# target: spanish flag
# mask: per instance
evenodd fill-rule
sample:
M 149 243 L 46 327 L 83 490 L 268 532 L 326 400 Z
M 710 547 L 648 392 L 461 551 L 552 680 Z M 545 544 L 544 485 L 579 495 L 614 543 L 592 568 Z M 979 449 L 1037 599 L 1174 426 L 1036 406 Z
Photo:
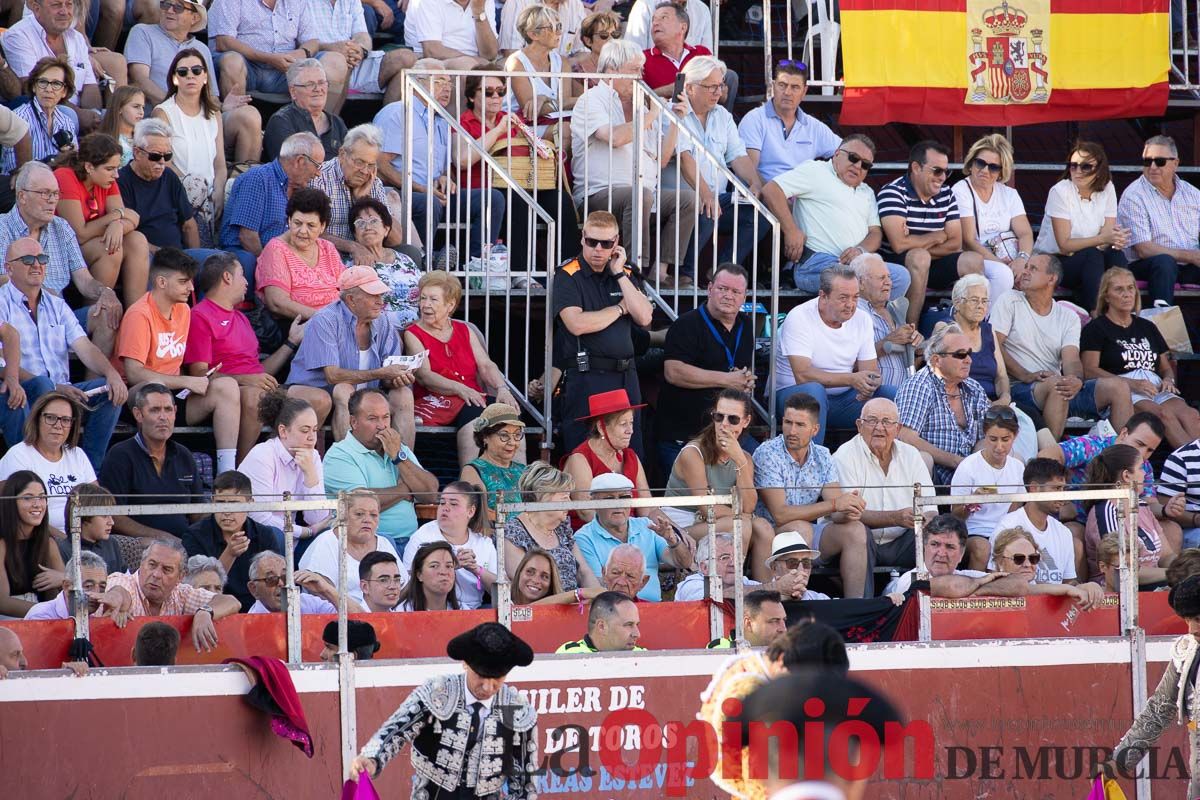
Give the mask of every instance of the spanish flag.
M 878 125 L 894 122 L 943 125 L 994 126 L 1162 115 L 1167 103 L 1170 60 L 1169 0 L 841 0 L 843 58 L 845 85 L 841 124 Z

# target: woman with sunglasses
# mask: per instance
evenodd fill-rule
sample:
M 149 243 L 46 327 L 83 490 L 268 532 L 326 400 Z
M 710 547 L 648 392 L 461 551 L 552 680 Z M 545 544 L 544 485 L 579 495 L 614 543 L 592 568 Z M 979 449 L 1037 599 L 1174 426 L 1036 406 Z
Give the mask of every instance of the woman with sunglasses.
M 1017 191 L 1006 184 L 1012 176 L 1014 161 L 1012 144 L 1002 134 L 991 134 L 976 141 L 967 153 L 962 171 L 967 177 L 954 185 L 952 190 L 958 206 L 962 228 L 963 250 L 976 252 L 988 260 L 995 260 L 1007 264 L 1018 277 L 1033 249 L 1034 237 L 1023 203 Z
M 516 77 L 526 73 L 543 72 L 563 73 L 565 36 L 563 18 L 556 9 L 548 5 L 531 5 L 521 10 L 517 17 L 516 27 L 524 42 L 524 47 L 511 55 L 505 62 L 505 70 L 512 75 L 512 94 L 507 98 L 506 109 L 521 113 L 524 119 L 532 123 L 544 115 L 573 107 L 575 99 L 573 81 L 535 77 Z M 559 141 L 566 143 L 570 141 L 569 131 L 565 130 Z M 575 2 L 579 0 L 564 0 L 564 5 Z M 505 2 L 505 12 L 511 5 Z
M 455 427 L 458 432 L 457 445 L 460 467 L 467 464 L 480 453 L 474 438 L 473 422 L 484 413 L 489 400 L 486 390 L 497 403 L 505 404 L 516 417 L 519 405 L 508 389 L 503 375 L 490 357 L 479 335 L 468 323 L 451 318 L 462 296 L 462 286 L 458 278 L 440 269 L 424 274 L 418 285 L 419 318 L 403 334 L 405 353 L 415 355 L 423 352 L 428 355 L 415 371 L 414 412 L 418 425 Z
M 1080 355 L 1085 379 L 1121 377 L 1129 382 L 1135 410 L 1152 413 L 1163 421 L 1165 436 L 1172 448 L 1178 448 L 1200 437 L 1200 414 L 1180 396 L 1168 346 L 1160 331 L 1151 321 L 1140 316 L 1141 296 L 1132 271 L 1122 267 L 1115 267 L 1105 272 L 1101 280 L 1094 317 L 1080 332 Z
M 624 24 L 622 19 L 616 12 L 609 10 L 591 13 L 584 19 L 580 29 L 580 41 L 583 46 L 569 56 L 571 71 L 576 73 L 593 74 L 598 73 L 598 58 L 603 47 L 612 39 L 618 39 Z M 576 80 L 576 91 L 580 92 L 592 86 L 592 81 L 587 79 Z
M 1076 290 L 1076 301 L 1085 309 L 1095 308 L 1101 276 L 1110 267 L 1128 265 L 1122 250 L 1129 244 L 1129 231 L 1117 225 L 1117 199 L 1105 151 L 1097 142 L 1077 141 L 1072 148 L 1060 181 L 1051 188 L 1045 207 L 1046 211 L 1034 248 L 1034 252 L 1056 254 L 1061 259 L 1063 271 L 1062 285 Z
M 574 500 L 589 500 L 592 481 L 596 476 L 607 473 L 619 473 L 629 479 L 635 486 L 633 497 L 649 497 L 650 492 L 645 471 L 636 452 L 629 446 L 634 432 L 634 412 L 646 404 L 632 405 L 625 389 L 618 389 L 589 396 L 589 415 L 579 420 L 590 425 L 589 437 L 566 457 L 560 467 L 575 480 Z M 577 529 L 594 518 L 595 511 L 580 509 L 571 513 L 572 527 Z M 638 509 L 639 516 L 645 516 L 650 509 Z
M 175 55 L 168 71 L 167 98 L 155 108 L 153 115 L 168 123 L 172 129 L 173 168 L 181 179 L 196 213 L 196 220 L 200 230 L 201 247 L 214 247 L 214 228 L 223 210 L 227 177 L 221 107 L 211 93 L 207 63 L 199 51 L 193 48 L 184 48 Z
M 98 130 L 111 136 L 121 144 L 122 150 L 121 167 L 125 166 L 133 159 L 133 142 L 134 126 L 144 118 L 146 97 L 142 90 L 131 84 L 116 89 L 108 105 L 107 110 Z
M 106 287 L 115 288 L 119 277 L 122 284 L 122 297 L 126 308 L 147 293 L 150 252 L 147 240 L 137 229 L 140 219 L 138 214 L 125 206 L 116 182 L 122 151 L 119 143 L 107 134 L 93 133 L 84 137 L 64 165 L 53 171 L 61 192 L 56 213 L 70 224 L 77 236 L 82 254 L 94 277 Z
M 487 507 L 494 510 L 502 495 L 510 501 L 515 500 L 520 478 L 526 467 L 524 423 L 513 407 L 498 402 L 488 406 L 473 424 L 473 437 L 480 454 L 462 467 L 460 479 L 465 482 L 481 485 L 486 489 Z
M 23 470 L 14 473 L 0 485 L 0 571 L 0 615 L 23 618 L 30 608 L 39 601 L 51 600 L 58 594 L 65 576 L 63 559 L 50 533 L 47 509 L 47 491 L 43 480 L 34 472 Z
M 1134 489 L 1139 501 L 1136 514 L 1139 551 L 1139 566 L 1138 581 L 1142 590 L 1154 590 L 1165 585 L 1166 569 L 1176 557 L 1176 551 L 1163 535 L 1163 530 L 1152 510 L 1141 497 L 1145 479 L 1141 455 L 1132 445 L 1115 444 L 1108 447 L 1087 465 L 1086 484 L 1098 488 Z M 1088 571 L 1087 580 L 1104 582 L 1099 565 L 1099 546 L 1101 539 L 1111 534 L 1125 535 L 1126 528 L 1119 500 L 1106 499 L 1097 501 L 1084 501 L 1087 512 L 1084 540 L 1084 550 Z
M 697 437 L 684 446 L 676 460 L 667 482 L 665 497 L 679 497 L 740 492 L 743 554 L 749 557 L 753 579 L 763 583 L 772 580 L 772 573 L 765 561 L 770 555 L 775 532 L 766 520 L 752 515 L 757 502 L 752 458 L 741 446 L 740 439 L 752 420 L 752 401 L 749 395 L 733 389 L 724 389 L 718 394 L 707 425 Z M 699 542 L 709 534 L 706 509 L 664 507 L 663 511 L 674 524 Z M 710 507 L 715 513 L 717 533 L 730 533 L 733 529 L 734 518 L 731 506 Z
M 31 99 L 13 109 L 13 114 L 29 123 L 32 159 L 48 163 L 59 157 L 63 151 L 74 149 L 78 143 L 78 119 L 64 107 L 65 102 L 74 95 L 74 71 L 64 57 L 46 57 L 37 62 L 24 82 L 24 92 Z M 6 174 L 11 174 L 17 168 L 15 150 L 5 147 L 0 163 L 0 168 Z
M 423 273 L 418 264 L 421 259 L 420 249 L 407 245 L 398 245 L 395 249 L 385 244 L 394 222 L 390 211 L 385 203 L 368 196 L 355 200 L 350 207 L 348 218 L 353 230 L 354 240 L 371 255 L 366 263 L 372 264 L 378 276 L 390 289 L 384 297 L 387 317 L 399 334 L 419 317 L 417 306 L 418 283 Z
M 25 423 L 25 440 L 12 446 L 0 460 L 0 479 L 6 479 L 15 472 L 25 470 L 34 472 L 48 485 L 54 487 L 54 493 L 49 500 L 48 515 L 50 525 L 62 532 L 68 531 L 65 513 L 67 496 L 76 485 L 96 482 L 96 474 L 86 455 L 78 446 L 83 420 L 83 408 L 77 402 L 61 392 L 53 391 L 42 395 L 33 403 Z
M 1007 528 L 996 533 L 993 543 L 993 560 L 995 571 L 1027 580 L 1029 584 L 1027 595 L 1062 596 L 1073 598 L 1081 610 L 1089 610 L 1102 593 L 1097 592 L 1093 595 L 1080 586 L 1062 583 L 1039 583 L 1036 579 L 1038 567 L 1043 563 L 1044 556 L 1031 534 L 1023 528 Z

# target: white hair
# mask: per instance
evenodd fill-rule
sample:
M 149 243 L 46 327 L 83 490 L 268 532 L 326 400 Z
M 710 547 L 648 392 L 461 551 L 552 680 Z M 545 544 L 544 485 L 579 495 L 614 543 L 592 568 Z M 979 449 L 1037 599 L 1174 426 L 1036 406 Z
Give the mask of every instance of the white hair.
M 932 355 L 941 355 L 944 338 L 949 335 L 961 334 L 962 330 L 956 323 L 946 323 L 935 327 L 924 347 L 924 356 L 927 364 Z
M 205 572 L 211 571 L 216 573 L 223 588 L 228 578 L 227 572 L 219 560 L 213 557 L 202 555 L 194 555 L 187 560 L 183 579 L 186 584 L 193 585 L 196 578 Z
M 280 148 L 279 158 L 292 158 L 302 155 L 311 155 L 315 148 L 321 145 L 320 139 L 311 132 L 304 131 L 293 134 L 285 139 Z
M 732 534 L 724 533 L 715 534 L 716 543 L 713 542 L 714 536 L 710 535 L 706 536 L 702 539 L 698 543 L 695 555 L 695 561 L 699 568 L 706 570 L 712 552 L 715 546 L 727 544 L 731 549 L 733 546 L 733 539 Z
M 719 70 L 723 81 L 728 70 L 725 64 L 714 56 L 698 56 L 689 60 L 680 70 L 685 78 L 685 84 L 699 84 L 714 70 Z
M 849 268 L 853 270 L 860 282 L 865 279 L 868 273 L 868 269 L 875 264 L 883 265 L 886 269 L 886 263 L 881 256 L 876 253 L 862 252 L 849 263 Z
M 383 143 L 383 132 L 379 127 L 373 124 L 365 123 L 350 129 L 343 140 L 342 151 L 348 151 L 361 142 L 378 149 L 382 149 Z
M 86 568 L 99 569 L 108 574 L 108 570 L 107 565 L 103 558 L 96 553 L 91 551 L 81 551 L 79 555 L 79 563 L 80 569 Z M 75 565 L 75 559 L 71 558 L 65 566 L 65 572 L 70 577 Z
M 645 63 L 645 57 L 643 51 L 633 42 L 623 39 L 613 39 L 604 45 L 597 59 L 597 71 L 601 73 L 614 73 L 629 64 L 636 63 L 640 66 Z
M 325 68 L 317 58 L 305 58 L 291 65 L 286 72 L 286 79 L 289 87 L 295 85 L 301 72 L 308 69 L 318 69 L 326 76 Z
M 54 177 L 52 167 L 41 161 L 28 161 L 16 173 L 14 181 L 14 186 L 17 191 L 25 191 L 29 188 L 32 176 L 34 172 L 46 172 L 52 180 Z
M 135 124 L 133 135 L 133 144 L 138 147 L 145 147 L 149 138 L 156 137 L 171 139 L 173 132 L 168 123 L 155 117 L 147 117 Z
M 639 547 L 626 543 L 619 545 L 610 552 L 604 564 L 604 572 L 607 572 L 614 559 L 625 556 L 636 557 L 641 565 L 643 573 L 645 570 L 646 562 L 645 555 Z
M 982 274 L 972 273 L 959 278 L 953 285 L 951 295 L 952 305 L 957 306 L 966 300 L 968 291 L 973 288 L 977 287 L 981 287 L 990 292 L 990 283 Z
M 250 579 L 258 579 L 262 570 L 262 563 L 269 559 L 276 558 L 284 562 L 284 557 L 271 550 L 266 550 L 257 554 L 252 558 L 248 568 L 248 574 Z

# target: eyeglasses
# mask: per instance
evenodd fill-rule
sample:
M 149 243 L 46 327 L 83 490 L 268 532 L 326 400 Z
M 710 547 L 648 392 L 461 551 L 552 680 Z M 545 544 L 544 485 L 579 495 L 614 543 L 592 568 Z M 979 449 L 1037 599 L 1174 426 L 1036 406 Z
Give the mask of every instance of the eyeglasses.
M 735 414 L 726 414 L 714 411 L 715 412 L 711 412 L 711 417 L 714 422 L 719 424 L 728 421 L 729 424 L 735 426 L 741 424 L 744 418 L 743 416 Z
M 948 173 L 948 169 L 938 166 L 922 165 L 922 167 L 936 177 L 945 177 Z
M 494 434 L 502 443 L 507 444 L 515 442 L 519 442 L 523 440 L 525 436 L 524 431 L 519 431 L 514 433 L 500 432 Z
M 1152 165 L 1160 168 L 1165 167 L 1168 163 L 1179 160 L 1175 157 L 1163 157 L 1144 157 L 1142 160 L 1143 166 L 1147 168 L 1152 166 Z
M 975 306 L 986 306 L 990 300 L 986 297 L 969 297 L 962 299 L 964 304 Z
M 807 73 L 808 68 L 805 62 L 798 60 L 785 60 L 777 61 L 777 68 L 791 68 L 803 71 Z
M 989 409 L 984 416 L 984 424 L 986 425 L 1000 421 L 1017 422 L 1017 417 L 1015 412 L 1011 408 L 1003 406 L 996 406 Z
M 182 4 L 171 3 L 164 0 L 158 4 L 161 11 L 173 11 L 180 14 L 188 8 Z
M 722 285 L 710 284 L 710 291 L 713 292 L 734 296 L 743 296 L 747 293 L 745 289 L 739 289 L 735 287 L 726 286 Z
M 207 69 L 205 65 L 193 65 L 190 67 L 175 67 L 174 74 L 179 77 L 186 77 L 189 73 L 194 76 L 199 76 L 205 73 Z
M 399 586 L 403 585 L 403 581 L 400 575 L 387 575 L 372 579 L 364 579 L 368 582 L 376 582 L 385 587 L 392 586 Z
M 874 167 L 874 162 L 866 159 L 857 154 L 844 149 L 840 149 L 836 152 L 841 152 L 845 154 L 847 159 L 851 165 L 859 165 L 865 171 L 869 171 Z
M 32 193 L 44 200 L 52 201 L 52 203 L 58 203 L 60 197 L 62 197 L 62 193 L 52 188 L 27 188 L 19 191 Z
M 497 98 L 502 97 L 506 94 L 506 90 L 504 88 L 496 87 L 482 89 L 481 90 L 486 98 Z
M 858 421 L 868 428 L 874 428 L 880 426 L 887 428 L 896 427 L 899 423 L 898 419 L 894 419 L 870 417 L 871 418 L 860 418 Z
M 936 355 L 954 358 L 958 360 L 965 360 L 972 357 L 972 351 L 968 349 L 960 349 L 960 350 L 936 353 Z
M 602 41 L 607 41 L 615 36 L 615 32 L 599 32 L 594 34 L 588 38 L 598 39 Z
M 998 163 L 990 163 L 981 158 L 977 157 L 972 160 L 972 165 L 974 169 L 982 170 L 986 170 L 994 175 L 999 175 L 1002 170 L 1002 165 Z
M 44 253 L 34 255 L 25 255 L 9 259 L 7 263 L 19 262 L 28 267 L 32 267 L 36 264 L 46 266 L 49 261 L 49 257 Z
M 360 158 L 350 157 L 350 165 L 356 170 L 375 170 L 377 167 L 377 163 L 364 160 Z
M 583 240 L 586 245 L 593 248 L 602 249 L 610 249 L 615 247 L 617 241 L 615 238 L 611 239 L 600 239 L 584 235 Z
M 317 161 L 310 156 L 305 154 L 301 154 L 296 157 L 309 163 L 313 167 L 319 170 L 322 166 L 320 162 Z
M 62 416 L 49 413 L 42 413 L 41 416 L 42 421 L 51 427 L 68 427 L 74 422 L 74 415 L 68 415 Z
M 534 33 L 550 30 L 552 30 L 556 33 L 561 33 L 563 28 L 561 23 L 556 23 L 552 25 L 543 25 L 533 29 Z
M 807 571 L 812 569 L 814 561 L 812 558 L 791 558 L 780 560 L 788 570 L 793 570 L 802 569 Z
M 1041 557 L 1041 553 L 1027 554 L 1017 554 L 1010 556 L 1002 556 L 1003 558 L 1007 558 L 1012 561 L 1015 565 L 1020 566 L 1024 565 L 1027 559 L 1030 565 L 1035 566 L 1040 562 Z
M 35 79 L 34 86 L 39 89 L 51 89 L 55 91 L 60 91 L 64 89 L 66 85 L 65 82 L 58 80 L 50 80 L 42 78 Z
M 692 84 L 710 93 L 718 93 L 726 85 L 722 82 L 718 83 L 712 84 Z
M 302 83 L 293 84 L 293 88 L 309 91 L 321 88 L 328 88 L 329 85 L 329 81 L 325 79 L 321 79 Z
M 1095 171 L 1097 164 L 1094 162 L 1078 162 L 1072 161 L 1067 165 L 1070 172 L 1078 172 L 1082 174 L 1090 174 Z
M 375 217 L 362 217 L 354 221 L 354 226 L 360 229 L 364 229 L 377 227 L 381 227 L 383 223 L 382 219 Z
M 250 579 L 247 583 L 256 582 L 260 582 L 265 584 L 269 588 L 274 588 L 283 584 L 285 577 L 276 575 L 268 575 L 264 577 L 256 579 Z
M 149 161 L 157 163 L 158 162 L 170 162 L 173 157 L 173 152 L 159 153 L 150 151 L 145 148 L 135 146 L 134 150 L 139 150 L 144 153 L 145 153 Z

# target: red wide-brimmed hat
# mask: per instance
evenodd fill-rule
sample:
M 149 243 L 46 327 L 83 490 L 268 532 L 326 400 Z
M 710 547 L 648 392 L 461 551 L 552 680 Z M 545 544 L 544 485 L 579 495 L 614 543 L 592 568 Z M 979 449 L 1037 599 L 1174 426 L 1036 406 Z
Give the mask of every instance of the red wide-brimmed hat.
M 645 403 L 632 405 L 625 389 L 617 389 L 596 394 L 589 397 L 589 414 L 576 420 L 585 421 L 628 410 L 633 410 L 645 407 Z

